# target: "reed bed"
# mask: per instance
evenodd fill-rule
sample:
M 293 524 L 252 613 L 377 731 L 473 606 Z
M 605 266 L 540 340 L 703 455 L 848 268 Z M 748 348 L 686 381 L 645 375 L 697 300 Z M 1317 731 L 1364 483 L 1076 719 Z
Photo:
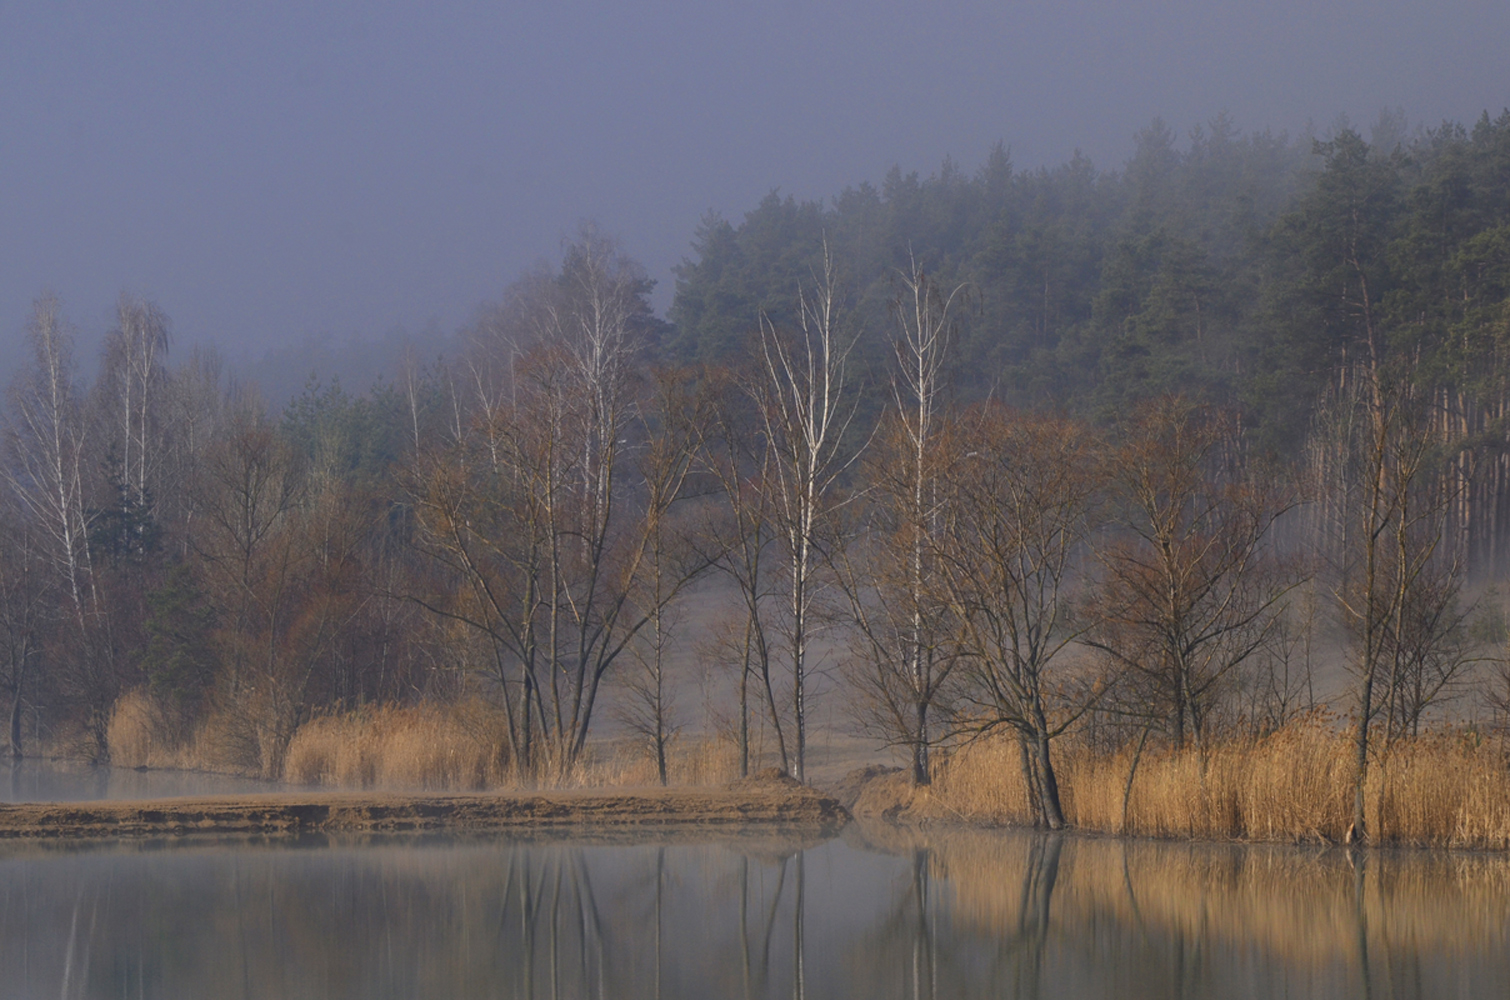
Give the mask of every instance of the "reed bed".
M 166 738 L 161 714 L 150 698 L 138 691 L 130 691 L 119 697 L 113 707 L 107 730 L 107 739 L 113 763 L 119 766 L 177 768 L 192 767 L 186 747 Z
M 316 719 L 299 728 L 289 747 L 283 779 L 292 783 L 351 788 L 382 788 L 435 791 L 470 791 L 521 787 L 525 783 L 511 766 L 504 738 L 505 721 L 496 709 L 478 702 L 448 706 L 380 707 Z M 563 772 L 547 761 L 542 764 L 542 778 L 532 784 L 560 788 L 638 787 L 659 784 L 655 759 L 641 741 L 619 740 L 590 745 L 580 762 Z M 683 786 L 722 784 L 737 776 L 737 756 L 728 741 L 715 738 L 677 737 L 668 749 L 668 784 Z
M 728 783 L 739 776 L 737 746 L 723 737 L 678 735 L 669 743 L 667 755 L 667 784 L 677 786 L 714 786 Z M 621 740 L 594 745 L 574 780 L 586 787 L 632 787 L 657 785 L 660 777 L 653 752 L 643 741 Z
M 564 772 L 546 760 L 540 764 L 541 779 L 524 782 L 513 768 L 506 740 L 506 720 L 499 709 L 479 699 L 405 706 L 366 706 L 351 712 L 318 716 L 296 728 L 274 773 L 269 773 L 252 736 L 238 740 L 240 716 L 212 712 L 194 732 L 178 738 L 150 697 L 133 690 L 117 700 L 108 729 L 111 759 L 118 766 L 185 769 L 260 776 L 294 784 L 353 789 L 459 792 L 524 787 L 641 787 L 659 784 L 655 758 L 643 741 L 609 740 L 589 745 L 582 759 Z M 726 738 L 679 735 L 668 747 L 668 784 L 682 786 L 722 785 L 738 776 L 737 748 Z
M 1352 821 L 1354 752 L 1350 734 L 1326 717 L 1303 719 L 1262 738 L 1235 736 L 1184 749 L 1146 749 L 1138 763 L 1124 815 L 1124 798 L 1136 748 L 1101 754 L 1068 740 L 1057 746 L 1056 766 L 1067 823 L 1082 830 L 1158 837 L 1335 843 L 1343 840 Z M 1510 771 L 1502 748 L 1477 740 L 1471 732 L 1451 731 L 1398 740 L 1372 755 L 1365 791 L 1366 814 L 1372 838 L 1384 844 L 1510 849 Z M 1031 824 L 1033 816 L 1016 741 L 997 737 L 968 745 L 938 764 L 932 795 L 939 813 L 986 823 Z
M 472 791 L 508 784 L 511 774 L 501 722 L 493 717 L 497 712 L 484 704 L 469 702 L 453 706 L 430 705 L 369 707 L 351 713 L 316 718 L 297 729 L 288 747 L 283 778 L 290 783 L 367 789 L 376 787 L 428 791 Z

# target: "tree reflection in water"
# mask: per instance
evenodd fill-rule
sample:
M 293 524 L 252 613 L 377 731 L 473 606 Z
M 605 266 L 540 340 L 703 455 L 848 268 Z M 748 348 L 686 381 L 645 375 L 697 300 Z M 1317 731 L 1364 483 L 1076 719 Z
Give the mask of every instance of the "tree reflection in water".
M 404 839 L 375 843 L 124 844 L 64 849 L 12 843 L 0 851 L 0 998 L 193 996 L 371 998 L 421 996 L 684 998 L 698 997 L 1069 998 L 1506 995 L 1510 982 L 1510 862 L 1505 857 L 1175 844 L 988 832 L 919 835 L 880 829 L 821 844 L 738 841 L 627 846 Z

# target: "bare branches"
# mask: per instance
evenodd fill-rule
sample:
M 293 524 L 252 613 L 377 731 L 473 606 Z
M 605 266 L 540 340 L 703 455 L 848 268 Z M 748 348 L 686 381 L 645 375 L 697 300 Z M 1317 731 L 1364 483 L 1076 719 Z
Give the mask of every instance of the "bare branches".
M 1176 745 L 1202 741 L 1210 710 L 1223 682 L 1261 646 L 1274 625 L 1281 600 L 1295 582 L 1294 574 L 1274 558 L 1266 543 L 1274 522 L 1298 503 L 1299 495 L 1278 476 L 1241 471 L 1224 451 L 1231 438 L 1231 417 L 1171 396 L 1144 406 L 1134 418 L 1112 465 L 1122 507 L 1119 523 L 1125 537 L 1105 547 L 1101 556 L 1107 576 L 1099 597 L 1104 618 L 1093 638 L 1095 645 L 1149 684 L 1146 700 L 1160 707 L 1160 715 Z
M 940 403 L 945 392 L 944 361 L 954 325 L 949 311 L 965 289 L 961 284 L 946 296 L 913 258 L 908 271 L 899 274 L 891 310 L 898 327 L 891 389 L 894 404 L 869 444 L 857 531 L 843 533 L 831 557 L 849 605 L 849 619 L 856 635 L 853 676 L 867 697 L 861 708 L 862 723 L 874 725 L 888 742 L 909 748 L 915 785 L 930 782 L 929 751 L 934 739 L 930 717 L 958 657 L 937 563 L 951 463 L 956 459 Z
M 856 339 L 841 332 L 838 281 L 832 254 L 825 242 L 823 268 L 812 289 L 799 291 L 798 329 L 790 333 L 778 330 L 767 317 L 761 316 L 760 337 L 763 378 L 754 390 L 770 457 L 765 482 L 770 498 L 770 508 L 787 566 L 787 616 L 784 629 L 791 661 L 795 777 L 805 780 L 806 691 L 812 634 L 815 626 L 815 603 L 823 590 L 818 573 L 822 524 L 832 507 L 836 482 L 856 456 L 845 451 L 845 438 L 855 414 L 855 397 L 847 382 L 847 363 Z
M 659 628 L 665 608 L 706 565 L 705 559 L 671 557 L 669 511 L 683 498 L 703 425 L 680 380 L 669 376 L 645 393 L 638 318 L 645 312 L 643 275 L 593 231 L 569 248 L 559 280 L 532 284 L 539 301 L 516 312 L 539 326 L 493 340 L 510 354 L 506 359 L 478 357 L 470 365 L 478 386 L 477 402 L 452 453 L 420 459 L 413 484 L 422 545 L 446 572 L 454 593 L 422 601 L 472 631 L 490 649 L 488 670 L 507 709 L 515 762 L 526 776 L 565 777 L 582 754 L 604 677 L 642 632 Z
M 33 318 L 27 329 L 33 364 L 14 383 L 10 392 L 12 418 L 6 434 L 12 461 L 5 464 L 5 474 L 13 491 L 31 516 L 35 517 L 49 543 L 50 556 L 72 600 L 76 618 L 82 623 L 89 584 L 85 572 L 89 560 L 84 493 L 83 458 L 85 439 L 82 405 L 75 383 L 76 363 L 73 354 L 73 331 L 62 317 L 58 298 L 49 294 L 35 301 Z
M 944 551 L 943 572 L 969 679 L 965 694 L 971 708 L 960 723 L 977 729 L 1005 726 L 1019 734 L 1028 786 L 1035 790 L 1042 821 L 1053 829 L 1065 825 L 1049 746 L 1097 699 L 1103 687 L 1065 667 L 1063 654 L 1085 631 L 1072 617 L 1078 570 L 1099 495 L 1096 442 L 1084 428 L 1063 418 L 1017 413 L 989 404 L 965 418 Z

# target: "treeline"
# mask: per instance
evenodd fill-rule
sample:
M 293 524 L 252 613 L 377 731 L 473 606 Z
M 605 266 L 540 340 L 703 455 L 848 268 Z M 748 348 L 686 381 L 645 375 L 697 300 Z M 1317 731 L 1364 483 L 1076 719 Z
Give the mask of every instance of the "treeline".
M 1065 742 L 1138 765 L 1145 750 L 1178 752 L 1278 732 L 1319 707 L 1311 650 L 1337 635 L 1346 654 L 1355 835 L 1365 836 L 1369 763 L 1431 725 L 1433 708 L 1470 697 L 1462 717 L 1501 717 L 1510 696 L 1495 648 L 1504 627 L 1462 598 L 1469 563 L 1498 545 L 1505 447 L 1497 363 L 1510 322 L 1510 173 L 1510 115 L 1380 148 L 1347 131 L 1305 153 L 1269 136 L 1238 138 L 1220 122 L 1179 153 L 1166 129 L 1150 129 L 1124 173 L 1099 176 L 1085 162 L 1019 176 L 1000 152 L 977 177 L 899 178 L 821 206 L 769 199 L 737 229 L 711 220 L 681 277 L 671 325 L 653 316 L 645 272 L 591 227 L 567 248 L 560 266 L 524 277 L 466 333 L 459 357 L 402 369 L 361 396 L 317 384 L 276 414 L 202 355 L 170 366 L 168 320 L 154 304 L 123 296 L 92 387 L 78 383 L 75 335 L 52 297 L 40 299 L 27 335 L 33 358 L 7 396 L 0 612 L 13 753 L 29 740 L 105 761 L 124 737 L 201 764 L 281 777 L 298 732 L 323 717 L 397 704 L 458 707 L 447 740 L 471 727 L 496 753 L 474 771 L 532 783 L 579 774 L 607 704 L 642 740 L 663 782 L 680 723 L 670 665 L 686 648 L 688 590 L 706 580 L 727 597 L 702 658 L 731 671 L 738 702 L 729 736 L 741 772 L 760 756 L 751 724 L 770 734 L 774 761 L 805 778 L 813 684 L 838 670 L 860 722 L 912 757 L 914 782 L 930 781 L 936 748 L 991 732 L 1013 740 L 1034 816 L 1063 826 L 1056 752 Z
M 1304 448 L 1334 386 L 1327 381 L 1366 354 L 1410 359 L 1419 391 L 1437 394 L 1442 433 L 1476 442 L 1462 458 L 1475 485 L 1455 515 L 1477 565 L 1498 572 L 1507 559 L 1503 360 L 1510 237 L 1510 118 L 1508 114 L 1409 133 L 1401 120 L 1382 116 L 1369 143 L 1348 128 L 1326 141 L 1240 133 L 1224 118 L 1193 132 L 1186 144 L 1159 122 L 1139 134 L 1135 154 L 1119 171 L 1100 171 L 1080 156 L 1059 167 L 1020 172 L 1002 147 L 973 175 L 949 161 L 930 178 L 893 170 L 878 188 L 860 184 L 822 204 L 770 195 L 736 225 L 711 215 L 697 233 L 693 254 L 679 270 L 669 351 L 680 360 L 722 360 L 746 351 L 757 315 L 790 321 L 789 289 L 810 278 L 826 243 L 852 286 L 854 312 L 868 335 L 858 350 L 881 383 L 893 276 L 915 257 L 941 285 L 967 284 L 973 308 L 958 310 L 959 335 L 951 362 L 961 396 L 1058 407 L 1103 425 L 1142 399 L 1172 391 L 1240 411 L 1249 445 L 1292 456 Z

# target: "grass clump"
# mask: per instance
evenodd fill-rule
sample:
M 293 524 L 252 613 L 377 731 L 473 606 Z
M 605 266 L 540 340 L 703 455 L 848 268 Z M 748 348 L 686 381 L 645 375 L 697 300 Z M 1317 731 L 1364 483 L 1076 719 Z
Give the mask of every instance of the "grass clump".
M 1056 760 L 1066 821 L 1078 829 L 1145 836 L 1262 841 L 1342 842 L 1351 823 L 1355 749 L 1349 731 L 1320 715 L 1300 719 L 1264 736 L 1234 734 L 1198 747 L 1146 749 L 1139 759 L 1134 746 L 1100 752 L 1068 739 L 1058 748 Z M 1501 748 L 1468 732 L 1451 730 L 1398 739 L 1372 756 L 1364 796 L 1372 840 L 1403 845 L 1510 849 L 1510 767 Z M 978 822 L 1030 825 L 1034 814 L 1016 740 L 1006 736 L 981 739 L 940 760 L 931 793 L 943 813 Z
M 283 776 L 290 783 L 367 789 L 376 787 L 431 791 L 473 791 L 509 784 L 511 773 L 501 720 L 493 718 L 497 710 L 479 703 L 468 702 L 450 706 L 431 705 L 367 707 L 347 714 L 318 717 L 298 728 L 289 744 Z

